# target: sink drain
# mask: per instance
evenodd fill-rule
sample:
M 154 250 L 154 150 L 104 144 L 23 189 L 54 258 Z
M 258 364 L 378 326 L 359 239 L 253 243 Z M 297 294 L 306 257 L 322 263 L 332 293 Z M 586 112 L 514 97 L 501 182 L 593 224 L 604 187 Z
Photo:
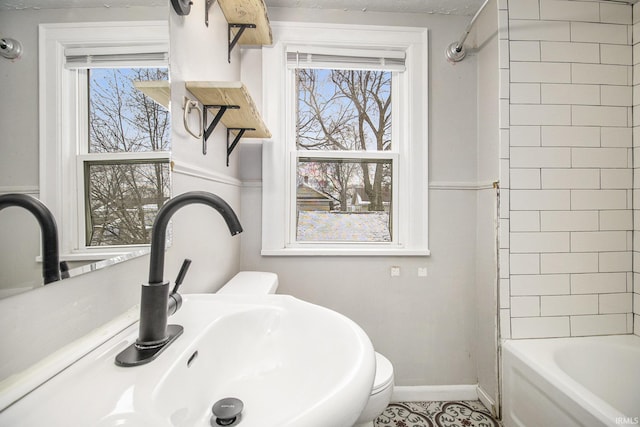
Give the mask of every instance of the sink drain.
M 213 405 L 212 410 L 213 415 L 210 422 L 212 427 L 221 426 L 234 426 L 239 424 L 241 420 L 241 413 L 243 409 L 243 402 L 239 399 L 231 397 L 227 398 L 224 398 L 218 401 Z

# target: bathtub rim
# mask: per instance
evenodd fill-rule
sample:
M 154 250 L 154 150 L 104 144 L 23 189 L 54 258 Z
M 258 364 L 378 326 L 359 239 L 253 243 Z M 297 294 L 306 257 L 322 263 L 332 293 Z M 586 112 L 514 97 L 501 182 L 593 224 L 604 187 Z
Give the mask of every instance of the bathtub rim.
M 640 336 L 632 334 L 602 336 L 517 339 L 502 340 L 502 373 L 503 391 L 507 390 L 506 378 L 508 369 L 518 368 L 522 366 L 514 366 L 514 361 L 535 372 L 546 385 L 554 388 L 558 392 L 604 425 L 617 426 L 615 421 L 617 417 L 634 418 L 638 414 L 625 414 L 594 393 L 561 369 L 555 362 L 553 350 L 559 346 L 572 345 L 577 342 L 584 343 L 605 341 L 617 345 L 632 346 L 640 348 Z M 506 402 L 510 402 L 510 396 L 503 395 L 503 416 L 509 416 Z

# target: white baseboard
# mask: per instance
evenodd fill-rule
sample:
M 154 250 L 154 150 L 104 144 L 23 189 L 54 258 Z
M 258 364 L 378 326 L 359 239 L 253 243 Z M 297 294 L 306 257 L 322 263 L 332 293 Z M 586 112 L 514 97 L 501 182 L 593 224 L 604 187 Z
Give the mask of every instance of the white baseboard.
M 497 415 L 497 410 L 495 400 L 488 394 L 478 385 L 477 388 L 477 394 L 478 398 L 483 405 L 488 409 L 495 418 Z
M 472 385 L 452 385 L 430 386 L 395 386 L 393 392 L 391 402 L 441 401 L 468 400 L 478 400 L 479 396 L 477 383 Z

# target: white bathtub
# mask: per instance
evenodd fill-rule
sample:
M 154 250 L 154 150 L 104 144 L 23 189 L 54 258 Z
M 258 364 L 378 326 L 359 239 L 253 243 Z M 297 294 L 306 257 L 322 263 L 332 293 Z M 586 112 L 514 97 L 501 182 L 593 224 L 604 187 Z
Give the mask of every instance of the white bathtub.
M 508 340 L 503 345 L 503 401 L 502 414 L 505 427 L 524 426 L 530 427 L 611 426 L 640 425 L 640 337 L 633 335 L 548 339 Z

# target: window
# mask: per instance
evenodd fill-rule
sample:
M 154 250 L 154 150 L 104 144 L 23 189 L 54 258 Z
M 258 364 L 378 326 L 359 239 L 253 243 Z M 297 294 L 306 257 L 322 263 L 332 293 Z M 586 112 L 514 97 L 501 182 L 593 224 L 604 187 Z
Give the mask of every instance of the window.
M 426 29 L 275 23 L 273 28 L 276 45 L 263 49 L 264 114 L 274 139 L 263 147 L 263 255 L 428 255 L 427 228 L 426 53 Z
M 168 108 L 151 99 L 137 88 L 149 82 L 168 81 L 168 31 L 166 22 L 131 22 L 133 23 L 46 24 L 40 25 L 41 79 L 41 197 L 55 215 L 61 234 L 61 251 L 63 259 L 99 259 L 149 244 L 151 227 L 158 210 L 170 195 L 170 116 Z

